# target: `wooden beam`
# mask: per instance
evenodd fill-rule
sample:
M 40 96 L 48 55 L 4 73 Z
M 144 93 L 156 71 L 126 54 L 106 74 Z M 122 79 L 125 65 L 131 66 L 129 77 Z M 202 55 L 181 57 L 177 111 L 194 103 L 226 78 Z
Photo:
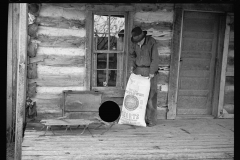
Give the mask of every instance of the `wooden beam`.
M 221 74 L 220 85 L 219 100 L 217 116 L 220 117 L 221 114 L 223 109 L 224 101 L 224 94 L 225 84 L 226 74 L 226 70 L 228 54 L 229 42 L 230 26 L 229 27 L 230 20 L 230 16 L 227 16 L 226 23 L 225 36 L 224 41 L 223 56 L 222 61 Z
M 129 58 L 128 60 L 129 56 L 129 52 L 131 47 L 131 43 L 133 42 L 130 41 L 131 37 L 131 31 L 133 28 L 134 12 L 129 12 L 128 17 L 127 15 L 128 19 L 127 28 L 124 30 L 127 31 L 125 38 L 126 53 L 124 53 L 125 57 L 124 55 L 124 61 L 123 66 L 125 67 L 124 70 L 124 82 L 123 87 L 125 90 L 127 85 L 128 79 L 126 78 L 129 78 L 128 75 L 130 71 L 129 62 L 128 64 Z
M 19 3 L 13 3 L 13 20 L 12 33 L 13 31 L 12 40 L 12 74 L 12 105 L 13 111 L 12 109 L 13 117 L 12 115 L 13 121 L 13 126 L 15 126 L 16 118 L 16 94 L 17 76 L 17 63 L 18 47 L 18 39 L 17 41 L 18 34 L 19 12 Z M 14 127 L 14 131 L 15 133 L 15 129 Z
M 8 22 L 8 43 L 7 60 L 7 126 L 6 126 L 8 131 L 9 128 L 9 132 L 12 125 L 12 102 L 13 104 L 12 93 L 13 93 L 12 90 L 13 89 L 12 86 L 12 66 L 13 68 L 12 59 L 13 58 L 12 56 L 13 52 L 12 51 L 13 44 L 12 46 L 12 23 L 13 19 L 12 18 L 13 14 L 12 11 L 13 13 L 12 7 L 13 9 L 13 4 L 11 3 L 9 3 Z
M 226 20 L 226 16 L 223 14 L 224 15 L 220 16 L 219 29 L 218 45 L 216 59 L 216 63 L 215 78 L 213 94 L 212 107 L 212 115 L 215 117 L 219 116 L 218 115 L 218 109 L 219 95 L 220 87 L 221 71 L 222 63 L 223 53 L 224 37 Z
M 174 20 L 173 37 L 173 51 L 171 55 L 170 69 L 169 78 L 169 82 L 168 101 L 168 108 L 169 110 L 167 114 L 167 119 L 175 119 L 176 117 L 177 98 L 178 83 L 179 71 L 179 67 L 180 49 L 181 32 L 182 24 L 182 20 L 183 12 L 182 8 L 175 8 Z
M 15 156 L 14 156 L 16 160 L 20 160 L 22 155 L 22 147 L 21 149 L 22 141 L 23 127 L 25 107 L 26 91 L 26 75 L 27 55 L 27 21 L 28 23 L 27 14 L 28 16 L 27 7 L 27 3 L 20 3 L 19 16 L 19 28 L 18 33 L 19 31 L 18 42 L 18 53 L 17 74 L 17 87 L 16 108 L 16 123 L 15 144 Z
M 85 28 L 86 26 L 86 46 L 85 51 L 86 49 L 85 57 L 86 55 L 85 62 L 86 70 L 85 83 L 84 81 L 86 89 L 86 90 L 90 90 L 91 88 L 91 82 L 92 76 L 91 71 L 92 67 L 91 63 L 92 65 L 92 48 L 93 44 L 92 46 L 93 24 L 93 18 L 92 11 L 87 11 L 86 16 L 86 23 Z

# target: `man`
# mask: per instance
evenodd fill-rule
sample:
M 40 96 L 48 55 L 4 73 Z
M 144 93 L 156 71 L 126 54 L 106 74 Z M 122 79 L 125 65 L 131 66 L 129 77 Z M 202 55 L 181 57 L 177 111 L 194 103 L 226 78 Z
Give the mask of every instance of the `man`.
M 130 67 L 131 71 L 130 72 L 135 74 L 140 75 L 151 78 L 150 83 L 151 81 L 151 84 L 149 96 L 147 104 L 146 113 L 146 118 L 145 118 L 147 126 L 151 127 L 152 126 L 156 125 L 157 117 L 157 79 L 156 75 L 158 68 L 158 60 L 159 62 L 157 46 L 155 39 L 150 36 L 146 36 L 147 31 L 141 31 L 143 30 L 139 27 L 135 27 L 132 31 L 132 35 L 131 40 L 133 43 L 132 47 L 130 51 Z

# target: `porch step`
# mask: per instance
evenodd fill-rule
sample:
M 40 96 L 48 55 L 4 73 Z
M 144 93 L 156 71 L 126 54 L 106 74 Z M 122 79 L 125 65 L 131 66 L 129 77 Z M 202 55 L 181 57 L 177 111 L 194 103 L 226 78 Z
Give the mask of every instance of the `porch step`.
M 214 116 L 210 115 L 178 115 L 177 114 L 176 119 L 214 119 Z

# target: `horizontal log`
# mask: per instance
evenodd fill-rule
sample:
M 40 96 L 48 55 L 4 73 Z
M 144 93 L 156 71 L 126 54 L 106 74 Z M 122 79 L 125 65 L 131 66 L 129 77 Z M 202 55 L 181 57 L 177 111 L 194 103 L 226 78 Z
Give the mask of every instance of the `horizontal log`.
M 159 31 L 153 30 L 152 28 L 148 30 L 147 31 L 147 35 L 151 35 L 154 39 L 161 40 L 165 40 L 172 39 L 172 32 L 170 31 Z
M 34 81 L 33 83 L 28 83 L 27 96 L 30 98 L 35 97 L 36 93 L 36 89 L 37 85 Z M 31 80 L 30 78 L 28 81 Z
M 173 11 L 169 12 L 163 11 L 157 11 L 155 12 L 136 12 L 134 16 L 134 21 L 145 22 L 145 23 L 160 22 L 171 22 L 172 24 L 173 20 Z
M 37 64 L 46 65 L 44 66 L 49 66 L 70 67 L 84 67 L 85 63 L 85 56 L 59 56 L 53 55 L 55 56 L 50 55 L 48 56 L 39 56 L 32 58 L 30 58 L 30 63 L 38 62 L 37 63 Z
M 224 105 L 227 104 L 234 104 L 234 92 L 226 92 L 224 95 Z
M 230 31 L 229 37 L 229 41 L 234 41 L 234 31 Z
M 167 71 L 171 70 L 170 69 L 170 66 L 159 66 L 158 68 L 158 72 Z
M 157 84 L 157 88 L 159 91 L 168 92 L 168 83 L 164 83 L 166 84 Z
M 229 50 L 228 53 L 228 57 L 234 57 L 234 50 Z
M 65 112 L 65 114 L 68 118 L 73 119 L 93 119 L 95 117 L 99 117 L 99 113 L 97 112 Z
M 47 6 L 45 5 L 49 6 L 62 8 L 69 9 L 73 9 L 85 11 L 86 9 L 86 4 L 82 3 L 73 3 L 75 4 L 71 3 L 42 3 L 43 6 Z
M 57 118 L 62 116 L 62 111 L 57 111 L 59 112 L 49 113 L 44 113 L 38 112 L 37 118 L 40 119 L 52 119 Z
M 159 84 L 165 84 L 169 82 L 169 71 L 161 71 L 159 72 L 158 73 L 158 81 L 157 79 L 158 83 Z
M 229 49 L 227 50 L 234 50 L 234 41 L 229 41 Z
M 102 99 L 102 103 L 106 102 L 107 101 L 112 101 L 116 103 L 120 106 L 124 103 L 123 102 L 124 97 L 111 97 L 103 96 Z
M 102 11 L 122 11 L 120 12 L 129 11 L 134 11 L 135 8 L 131 5 L 121 4 L 123 5 L 111 5 L 105 4 L 107 5 L 102 4 L 98 5 L 100 4 L 93 4 L 95 5 L 91 4 L 92 5 L 88 4 L 86 6 L 86 10 Z
M 171 48 L 172 39 L 162 40 L 155 39 L 157 44 L 158 48 L 161 47 L 167 47 Z
M 69 20 L 62 17 L 55 18 L 49 17 L 37 17 L 36 19 L 36 23 L 37 23 L 41 26 L 52 27 L 57 28 L 74 29 L 80 29 L 85 28 L 85 20 Z
M 170 46 L 166 47 L 160 46 L 158 46 L 158 53 L 159 55 L 164 54 L 171 54 L 172 51 L 171 50 Z
M 227 114 L 234 114 L 234 105 L 232 104 L 226 104 L 222 107 L 229 113 Z
M 166 92 L 158 91 L 157 96 L 157 106 L 159 107 L 168 106 L 167 98 L 168 94 L 168 92 Z
M 148 34 L 150 31 L 150 33 L 154 31 L 161 31 L 159 32 L 168 31 L 172 31 L 173 23 L 171 22 L 156 22 L 148 23 L 136 21 L 134 21 L 134 27 L 141 27 L 142 30 L 148 31 Z
M 45 87 L 43 86 L 48 87 L 46 86 L 51 87 L 62 87 L 79 86 L 84 86 L 84 78 L 79 77 L 67 78 L 51 77 L 46 76 L 45 78 L 30 79 L 29 82 L 29 83 L 33 83 L 36 82 L 38 86 Z
M 226 76 L 230 75 L 228 76 L 234 76 L 234 66 L 231 66 L 227 65 Z
M 170 65 L 170 62 L 171 58 L 170 54 L 160 54 L 159 56 L 159 60 L 158 64 L 161 65 L 167 66 L 165 65 Z
M 226 77 L 225 84 L 225 86 L 234 86 L 234 77 Z
M 55 36 L 70 36 L 81 37 L 85 37 L 86 35 L 86 30 L 84 29 L 73 29 L 57 28 L 51 27 L 39 26 L 38 29 L 37 33 L 38 37 L 40 35 Z
M 232 57 L 228 56 L 227 61 L 227 67 L 234 66 L 234 57 Z
M 85 38 L 81 38 L 72 36 L 63 37 L 59 36 L 53 36 L 39 35 L 37 40 L 39 44 L 40 47 L 58 47 L 65 48 L 63 47 L 80 48 L 85 48 Z
M 61 104 L 37 104 L 37 110 L 38 114 L 54 113 L 61 113 L 62 111 L 62 109 L 58 106 Z
M 86 89 L 86 87 L 84 86 L 79 86 L 63 87 L 41 87 L 39 86 L 35 89 L 37 89 L 37 93 L 43 94 L 47 93 L 48 94 L 61 94 L 63 90 L 71 90 L 75 91 L 73 90 L 81 91 L 85 91 Z
M 85 49 L 77 48 L 69 48 L 55 47 L 57 48 L 47 47 L 39 46 L 37 51 L 37 55 L 39 56 L 46 55 L 52 55 L 67 56 L 85 56 Z
M 173 10 L 174 5 L 170 3 L 153 3 L 155 4 L 147 3 L 142 4 L 140 3 L 135 3 L 133 6 L 135 7 L 136 11 L 155 11 L 159 10 L 166 11 L 168 12 Z
M 37 66 L 38 68 L 37 63 L 32 63 L 28 65 L 27 68 L 27 78 L 32 79 L 34 79 L 38 77 L 37 70 Z
M 39 16 L 44 17 L 51 17 L 58 18 L 63 17 L 63 18 L 71 20 L 71 19 L 76 20 L 85 20 L 86 16 L 86 15 L 85 11 L 80 11 L 82 10 L 72 8 L 68 9 L 68 8 L 59 7 L 51 5 L 43 5 L 40 11 Z
M 62 97 L 62 93 L 37 93 L 35 97 L 31 99 L 34 101 L 40 100 L 38 101 L 42 100 L 41 103 L 48 103 L 49 101 L 47 100 L 52 100 L 50 101 L 54 100 L 58 100 Z
M 109 90 L 97 88 L 93 88 L 93 90 L 96 90 L 103 93 L 103 96 L 110 97 L 124 97 L 125 91 L 126 90 L 120 89 L 107 89 Z
M 224 91 L 226 95 L 227 92 L 234 92 L 234 87 L 235 89 L 234 85 L 225 85 Z
M 57 67 L 51 66 L 37 65 L 37 67 L 38 77 L 40 78 L 44 76 L 49 76 L 47 75 L 52 76 L 70 76 L 68 77 L 75 76 L 83 76 L 84 78 L 85 74 L 85 67 Z

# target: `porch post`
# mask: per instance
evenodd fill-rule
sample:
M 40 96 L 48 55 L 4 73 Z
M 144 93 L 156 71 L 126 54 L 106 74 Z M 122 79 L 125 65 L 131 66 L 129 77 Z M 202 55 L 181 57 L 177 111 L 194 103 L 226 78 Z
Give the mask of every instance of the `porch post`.
M 173 39 L 173 44 L 172 42 L 173 50 L 171 56 L 169 80 L 168 102 L 168 106 L 167 119 L 174 119 L 176 118 L 177 96 L 178 86 L 179 68 L 180 51 L 181 41 L 180 43 L 181 38 L 181 34 L 182 22 L 183 11 L 181 7 L 178 6 L 177 8 L 175 5 L 174 14 L 174 20 Z
M 18 47 L 18 51 L 17 72 L 17 80 L 16 101 L 16 122 L 15 143 L 15 160 L 21 160 L 22 153 L 21 155 L 22 150 L 21 149 L 22 141 L 23 125 L 25 113 L 25 109 L 26 89 L 26 77 L 27 57 L 27 3 L 20 3 L 19 16 L 19 27 L 18 31 L 19 35 L 17 38 L 18 44 L 17 49 Z
M 228 56 L 229 42 L 230 27 L 229 25 L 230 21 L 230 17 L 231 16 L 227 15 L 226 20 L 226 25 L 225 34 L 224 43 L 223 54 L 221 70 L 220 88 L 219 96 L 218 109 L 217 113 L 217 117 L 220 117 L 221 113 L 222 109 L 223 111 L 224 99 L 224 92 L 225 86 L 226 74 L 227 60 Z
M 13 94 L 12 87 L 12 69 L 13 65 L 12 60 L 13 56 L 11 55 L 13 54 L 12 49 L 12 39 L 13 41 L 12 35 L 13 37 L 12 31 L 13 13 L 12 15 L 13 9 L 12 11 L 13 6 L 10 2 L 9 6 L 8 15 L 8 41 L 7 46 L 8 44 L 7 53 L 7 126 L 6 126 L 8 131 L 8 128 L 11 133 L 12 121 L 12 109 L 13 105 L 12 92 Z M 9 135 L 11 135 L 10 132 Z

